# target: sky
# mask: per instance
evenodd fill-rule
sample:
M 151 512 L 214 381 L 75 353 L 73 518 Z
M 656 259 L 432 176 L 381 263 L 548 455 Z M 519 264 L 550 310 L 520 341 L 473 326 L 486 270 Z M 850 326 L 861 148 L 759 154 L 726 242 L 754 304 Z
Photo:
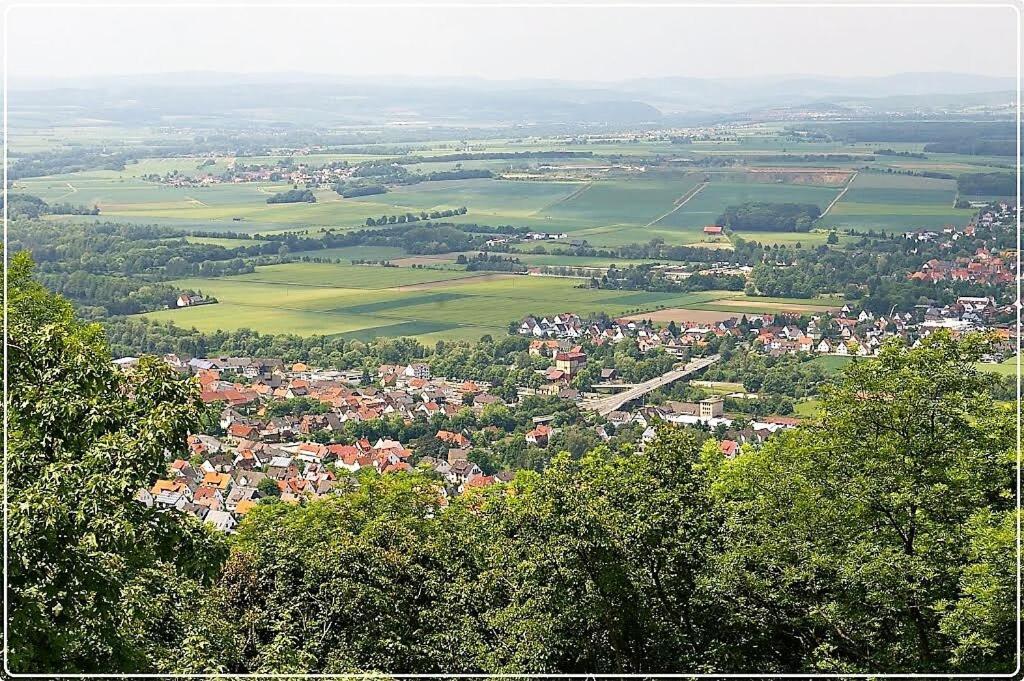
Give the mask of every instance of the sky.
M 235 7 L 153 7 L 141 3 L 133 7 L 10 5 L 6 15 L 8 71 L 13 84 L 41 79 L 196 71 L 251 73 L 299 72 L 345 76 L 470 76 L 499 80 L 535 78 L 582 81 L 612 81 L 638 77 L 697 76 L 714 78 L 783 75 L 871 76 L 910 72 L 953 72 L 1012 77 L 1016 72 L 1018 15 L 1011 6 L 816 7 L 641 7 L 576 6 L 513 7 L 395 6 L 268 7 L 251 4 Z

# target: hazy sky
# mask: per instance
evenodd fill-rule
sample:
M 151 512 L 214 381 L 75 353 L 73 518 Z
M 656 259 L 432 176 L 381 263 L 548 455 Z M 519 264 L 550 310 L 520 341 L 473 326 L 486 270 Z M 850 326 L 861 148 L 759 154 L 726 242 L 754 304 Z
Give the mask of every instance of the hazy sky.
M 8 9 L 8 69 L 14 83 L 27 78 L 193 71 L 262 72 L 296 71 L 348 75 L 477 76 L 495 79 L 532 78 L 602 80 L 669 75 L 722 77 L 778 74 L 871 75 L 923 71 L 950 71 L 1012 77 L 1016 71 L 1018 15 L 1008 4 L 1001 7 L 976 5 L 972 7 L 845 7 L 839 8 L 637 7 L 368 7 L 293 8 L 248 6 L 231 8 L 69 7 L 14 6 Z

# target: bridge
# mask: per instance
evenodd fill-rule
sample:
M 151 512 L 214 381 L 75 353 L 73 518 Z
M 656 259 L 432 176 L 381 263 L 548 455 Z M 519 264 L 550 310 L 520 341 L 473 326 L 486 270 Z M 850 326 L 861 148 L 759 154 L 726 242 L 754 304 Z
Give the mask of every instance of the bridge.
M 605 397 L 585 401 L 580 404 L 581 408 L 596 411 L 604 416 L 621 409 L 624 405 L 642 397 L 652 391 L 695 373 L 719 361 L 721 357 L 717 354 L 709 357 L 692 360 L 680 369 L 674 369 L 658 377 L 636 385 L 621 393 Z
M 596 391 L 611 390 L 626 390 L 634 387 L 638 384 L 633 383 L 611 382 L 605 382 L 603 383 L 598 383 L 591 385 L 592 389 Z

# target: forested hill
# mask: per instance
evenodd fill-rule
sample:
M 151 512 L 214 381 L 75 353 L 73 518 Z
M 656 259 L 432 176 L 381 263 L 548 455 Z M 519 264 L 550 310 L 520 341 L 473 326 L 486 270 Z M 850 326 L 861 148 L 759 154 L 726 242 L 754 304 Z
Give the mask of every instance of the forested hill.
M 261 501 L 228 543 L 183 514 L 154 512 L 132 498 L 165 471 L 168 455 L 184 456 L 185 434 L 199 425 L 197 389 L 154 359 L 125 374 L 113 368 L 99 329 L 76 322 L 69 305 L 34 282 L 26 254 L 11 260 L 9 297 L 9 663 L 14 672 L 288 673 L 599 672 L 987 673 L 1012 670 L 1015 638 L 1015 411 L 992 402 L 988 378 L 973 368 L 985 340 L 934 334 L 915 349 L 889 344 L 877 358 L 853 363 L 825 394 L 822 419 L 725 460 L 713 439 L 703 446 L 687 430 L 666 428 L 641 452 L 600 447 L 577 459 L 562 453 L 543 473 L 520 472 L 512 482 L 441 501 L 436 483 L 425 474 L 361 475 L 342 494 L 300 505 Z

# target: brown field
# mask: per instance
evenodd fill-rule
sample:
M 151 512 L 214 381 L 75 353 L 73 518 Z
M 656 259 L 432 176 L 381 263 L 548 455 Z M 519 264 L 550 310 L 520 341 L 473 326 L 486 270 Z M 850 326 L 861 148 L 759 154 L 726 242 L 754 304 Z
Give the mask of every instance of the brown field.
M 831 168 L 805 168 L 797 169 L 775 168 L 749 168 L 748 171 L 754 181 L 765 182 L 782 182 L 799 185 L 815 185 L 836 186 L 843 185 L 849 181 L 852 171 Z

